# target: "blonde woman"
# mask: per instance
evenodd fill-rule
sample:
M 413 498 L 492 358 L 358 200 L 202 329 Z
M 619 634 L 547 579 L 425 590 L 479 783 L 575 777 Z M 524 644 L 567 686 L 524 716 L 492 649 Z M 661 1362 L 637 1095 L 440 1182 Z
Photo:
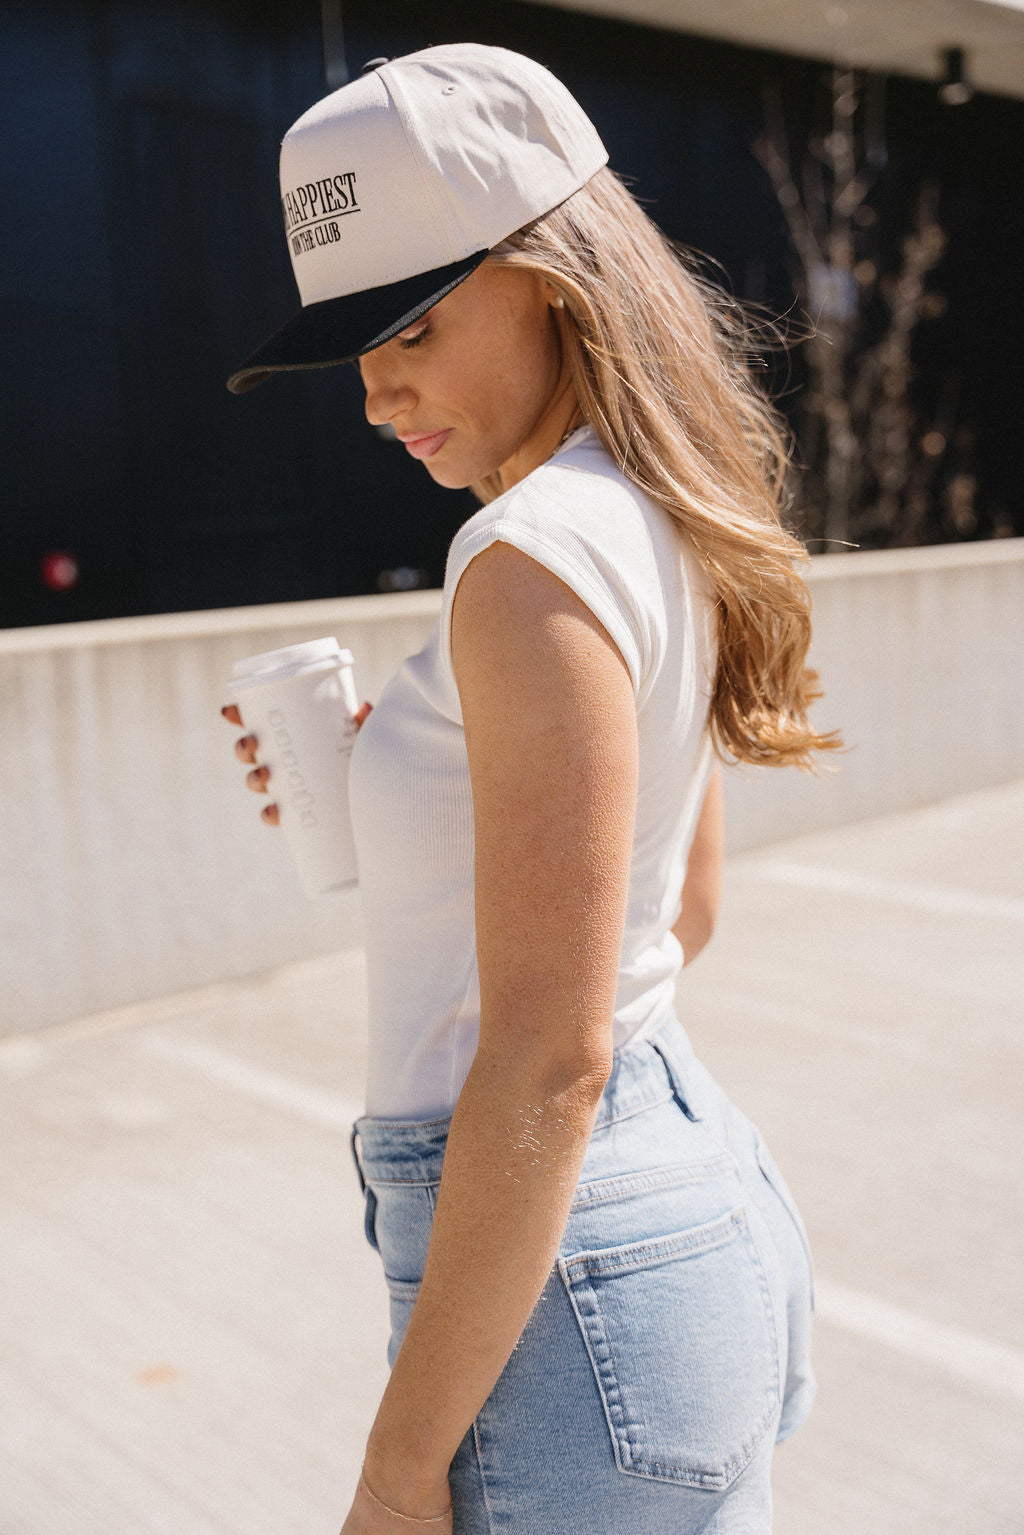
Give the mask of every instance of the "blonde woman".
M 371 1242 L 380 1251 L 392 1301 L 391 1369 L 343 1535 L 381 1535 L 418 1526 L 465 1535 L 757 1535 L 769 1529 L 771 1449 L 810 1409 L 811 1268 L 798 1212 L 759 1136 L 697 1062 L 675 1010 L 676 977 L 711 931 L 721 856 L 718 757 L 804 767 L 831 744 L 808 724 L 808 594 L 793 565 L 803 552 L 779 523 L 785 451 L 774 415 L 752 382 L 734 307 L 693 275 L 611 173 L 597 133 L 572 97 L 541 66 L 504 50 L 454 44 L 376 65 L 298 120 L 282 146 L 282 202 L 303 310 L 230 380 L 238 393 L 276 372 L 358 359 L 370 423 L 389 426 L 439 485 L 475 488 L 483 504 L 451 543 L 438 626 L 424 649 L 401 666 L 361 728 L 351 783 L 370 988 L 368 1107 L 353 1136 Z M 259 742 L 247 735 L 236 750 L 255 764 Z M 254 767 L 249 786 L 267 792 L 267 771 Z

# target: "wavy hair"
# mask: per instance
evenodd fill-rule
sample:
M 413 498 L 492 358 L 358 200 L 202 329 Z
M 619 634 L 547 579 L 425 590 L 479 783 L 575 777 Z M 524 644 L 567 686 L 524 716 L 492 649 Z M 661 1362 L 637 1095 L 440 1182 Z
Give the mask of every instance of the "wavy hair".
M 572 376 L 582 413 L 624 475 L 670 514 L 703 560 L 717 598 L 718 653 L 709 722 L 716 750 L 725 760 L 813 769 L 817 754 L 842 745 L 837 732 L 819 735 L 806 719 L 817 678 L 804 664 L 811 639 L 810 594 L 795 564 L 807 560 L 806 550 L 781 522 L 790 452 L 786 428 L 752 374 L 757 352 L 751 321 L 741 305 L 705 277 L 691 254 L 670 244 L 611 170 L 604 169 L 570 198 L 496 247 L 489 260 L 541 273 L 565 300 Z M 486 503 L 501 491 L 493 476 L 473 488 Z

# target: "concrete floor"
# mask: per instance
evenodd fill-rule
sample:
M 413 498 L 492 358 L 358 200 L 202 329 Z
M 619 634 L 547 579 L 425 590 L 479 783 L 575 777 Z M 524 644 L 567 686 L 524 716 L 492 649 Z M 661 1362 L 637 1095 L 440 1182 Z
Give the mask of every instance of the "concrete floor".
M 385 1303 L 375 1257 L 365 1245 L 347 1134 L 363 1082 L 362 956 L 351 953 L 143 1005 L 0 1043 L 0 1535 L 337 1535 L 384 1373 Z M 717 939 L 679 983 L 679 1008 L 705 1061 L 766 1134 L 804 1209 L 818 1265 L 818 1404 L 807 1427 L 776 1456 L 776 1535 L 1021 1535 L 1024 1515 L 1024 782 L 731 860 Z

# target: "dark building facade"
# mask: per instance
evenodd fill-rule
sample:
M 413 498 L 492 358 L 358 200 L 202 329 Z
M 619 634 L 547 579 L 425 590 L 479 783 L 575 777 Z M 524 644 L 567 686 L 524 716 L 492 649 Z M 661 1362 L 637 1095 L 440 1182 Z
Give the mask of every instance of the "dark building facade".
M 242 399 L 225 391 L 225 376 L 296 304 L 275 185 L 278 143 L 292 120 L 326 90 L 320 5 L 309 0 L 40 0 L 30 8 L 3 7 L 0 24 L 6 226 L 0 261 L 3 375 L 4 552 L 0 567 L 0 627 L 371 592 L 399 583 L 440 584 L 449 538 L 475 505 L 469 494 L 446 492 L 364 422 L 358 376 L 349 366 L 275 380 Z M 784 313 L 792 304 L 786 229 L 774 192 L 749 146 L 761 130 L 763 81 L 778 81 L 795 138 L 810 133 L 824 109 L 826 66 L 512 1 L 344 0 L 344 43 L 349 68 L 430 44 L 469 39 L 508 46 L 538 57 L 564 79 L 596 120 L 618 169 L 669 235 L 712 256 L 733 292 Z M 938 179 L 950 249 L 934 278 L 949 307 L 914 339 L 918 386 L 924 396 L 952 387 L 974 450 L 980 502 L 977 537 L 1008 524 L 1023 532 L 1017 463 L 1024 390 L 1016 355 L 1024 335 L 1020 253 L 1024 245 L 1024 103 L 980 96 L 963 109 L 944 108 L 929 84 L 891 78 L 884 86 L 888 197 L 898 199 L 929 176 Z

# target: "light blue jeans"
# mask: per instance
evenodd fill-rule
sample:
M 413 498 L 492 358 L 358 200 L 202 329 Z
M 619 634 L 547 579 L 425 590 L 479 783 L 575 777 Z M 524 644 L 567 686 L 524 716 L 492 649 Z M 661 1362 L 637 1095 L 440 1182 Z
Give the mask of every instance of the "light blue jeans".
M 807 1416 L 815 1389 L 810 1364 L 811 1268 L 805 1233 L 794 1202 L 759 1135 L 695 1059 L 685 1032 L 673 1016 L 652 1039 L 616 1054 L 554 1269 L 514 1353 L 455 1457 L 450 1475 L 456 1535 L 766 1535 L 771 1525 L 770 1463 L 774 1442 L 791 1434 Z M 407 1122 L 362 1118 L 352 1138 L 366 1198 L 366 1234 L 383 1259 L 391 1306 L 390 1360 L 393 1364 L 419 1290 L 450 1121 Z

